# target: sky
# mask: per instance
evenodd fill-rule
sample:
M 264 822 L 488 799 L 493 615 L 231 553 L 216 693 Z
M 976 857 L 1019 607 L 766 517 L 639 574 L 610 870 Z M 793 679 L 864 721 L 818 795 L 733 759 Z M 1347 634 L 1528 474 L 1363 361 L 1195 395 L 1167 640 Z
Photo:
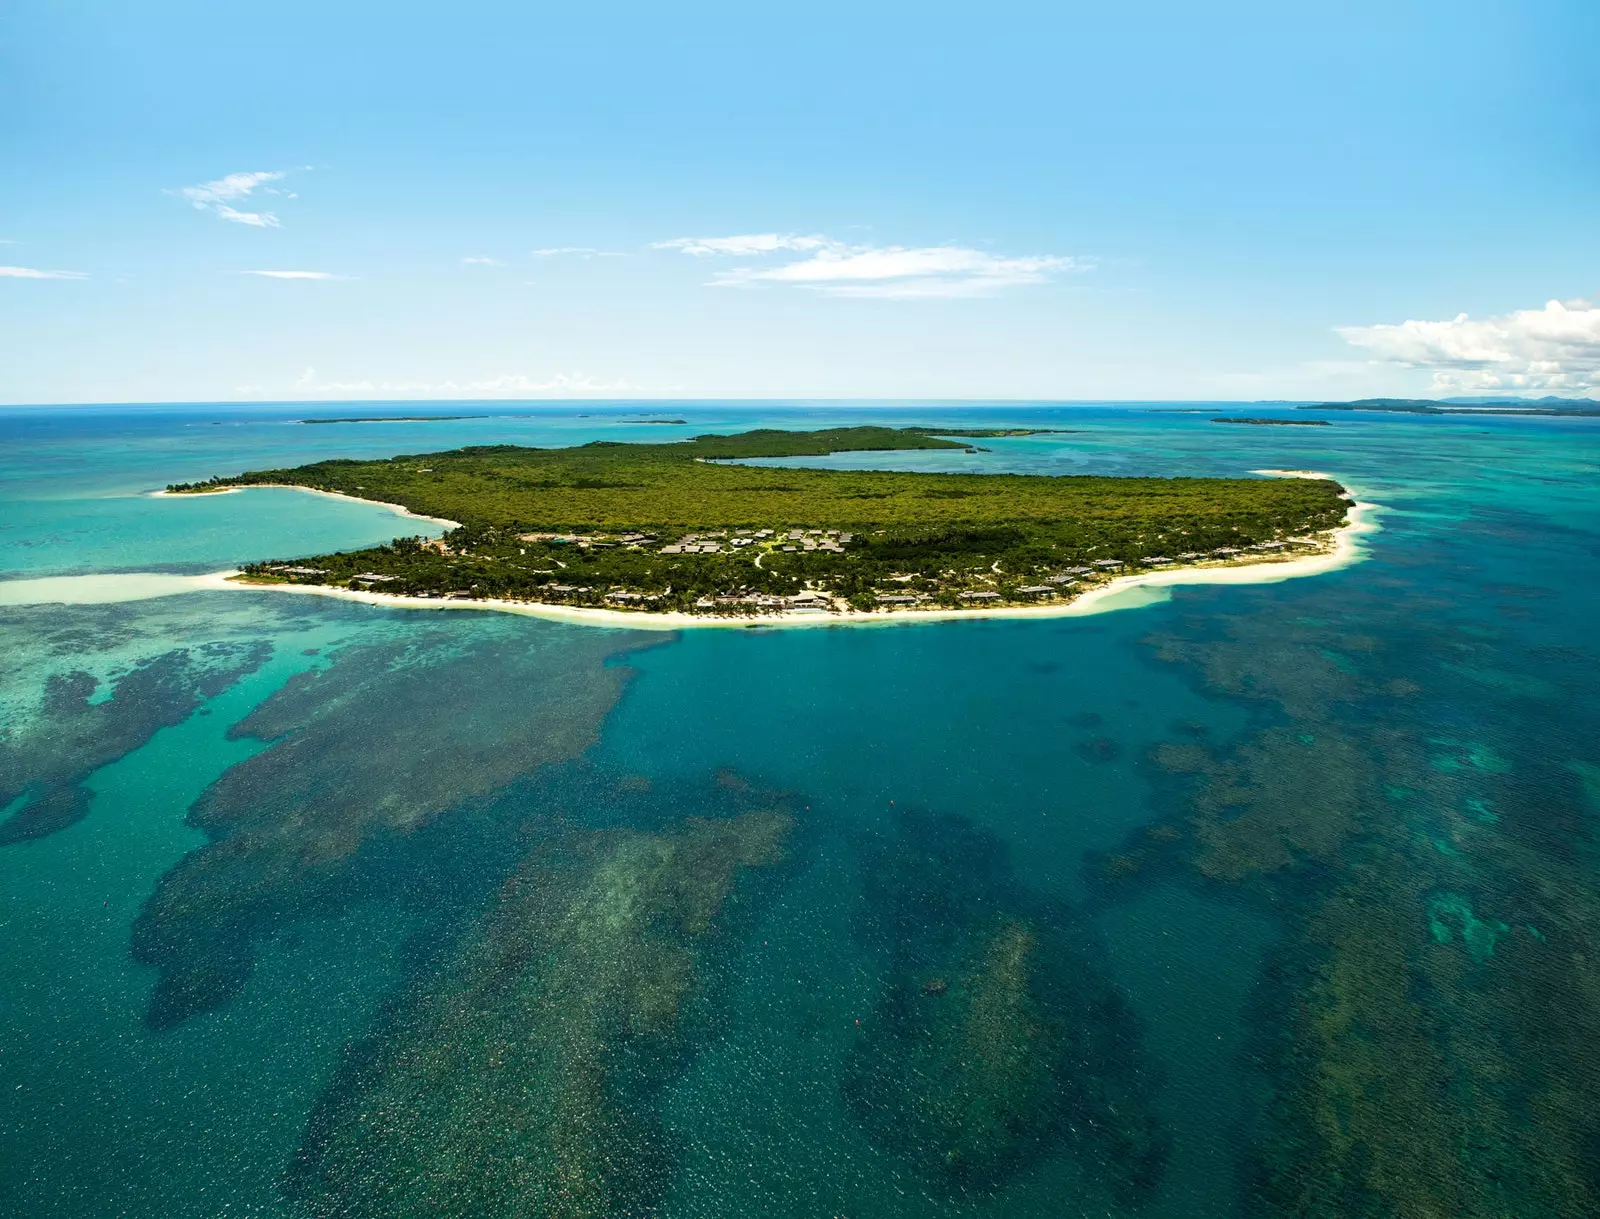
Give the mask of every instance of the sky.
M 1465 394 L 1600 395 L 1600 7 L 1592 0 L 1347 0 L 1334 6 L 1235 2 L 722 4 L 305 2 L 257 6 L 159 0 L 13 0 L 0 20 L 0 403 L 581 397 L 1141 400 L 1304 399 Z

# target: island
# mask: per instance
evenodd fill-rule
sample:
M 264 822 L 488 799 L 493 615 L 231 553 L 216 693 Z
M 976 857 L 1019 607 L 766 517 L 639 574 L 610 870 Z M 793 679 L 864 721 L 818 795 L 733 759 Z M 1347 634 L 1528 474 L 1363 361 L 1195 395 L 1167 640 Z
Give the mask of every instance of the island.
M 1331 426 L 1330 421 L 1324 420 L 1281 419 L 1265 417 L 1214 417 L 1209 421 L 1213 423 L 1254 425 L 1259 426 Z
M 1328 402 L 1297 406 L 1298 410 L 1367 412 L 1398 414 L 1477 416 L 1495 415 L 1575 418 L 1600 417 L 1600 403 L 1593 399 L 1565 399 L 1549 396 L 1539 399 L 1514 399 L 1468 401 L 1388 398 L 1361 399 L 1348 402 Z
M 407 416 L 373 416 L 369 417 L 305 418 L 295 421 L 301 424 L 311 425 L 326 424 L 353 424 L 399 422 L 433 422 L 475 420 L 490 417 L 485 415 L 411 415 Z
M 733 616 L 851 613 L 889 614 L 1062 603 L 1124 575 L 1192 565 L 1230 565 L 1329 552 L 1350 508 L 1345 490 L 1330 478 L 1177 478 L 828 469 L 800 464 L 758 465 L 753 460 L 817 458 L 840 452 L 971 451 L 967 442 L 924 429 L 864 426 L 807 431 L 760 430 L 664 443 L 597 442 L 563 449 L 494 445 L 379 460 L 333 460 L 169 486 L 168 495 L 214 493 L 255 486 L 286 486 L 379 502 L 450 524 L 442 538 L 401 537 L 384 546 L 333 554 L 272 558 L 248 565 L 239 578 L 249 582 L 412 598 Z

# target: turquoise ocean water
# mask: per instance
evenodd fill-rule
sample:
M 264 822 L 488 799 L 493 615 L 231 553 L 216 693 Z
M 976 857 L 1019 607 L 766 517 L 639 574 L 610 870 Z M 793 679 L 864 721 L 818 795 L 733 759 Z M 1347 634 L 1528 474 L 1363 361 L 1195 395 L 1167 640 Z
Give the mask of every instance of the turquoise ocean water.
M 562 444 L 854 421 L 1065 427 L 1065 433 L 986 441 L 987 454 L 839 455 L 832 464 L 1072 473 L 1233 475 L 1270 466 L 1326 470 L 1384 509 L 1363 563 L 1276 586 L 1178 587 L 1162 602 L 1093 617 L 793 630 L 622 632 L 489 613 L 402 611 L 241 590 L 86 604 L 0 604 L 0 1214 L 59 1216 L 382 1215 L 938 1216 L 1577 1215 L 1600 1213 L 1600 420 L 1337 416 L 1330 428 L 1219 427 L 1207 408 L 662 403 L 647 427 L 637 404 L 439 405 L 453 422 L 301 425 L 304 415 L 426 413 L 406 406 L 0 410 L 0 580 L 138 572 L 193 574 L 419 531 L 384 509 L 272 489 L 180 502 L 143 494 L 167 483 L 266 466 L 494 443 Z

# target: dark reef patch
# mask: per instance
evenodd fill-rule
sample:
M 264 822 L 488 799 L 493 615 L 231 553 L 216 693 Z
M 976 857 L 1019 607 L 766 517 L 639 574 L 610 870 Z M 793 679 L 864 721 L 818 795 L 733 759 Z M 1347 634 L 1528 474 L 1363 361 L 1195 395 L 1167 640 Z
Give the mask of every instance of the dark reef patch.
M 529 854 L 455 948 L 417 980 L 361 1052 L 354 1054 L 314 1116 L 290 1176 L 289 1189 L 311 1215 L 355 1218 L 427 1214 L 523 1215 L 554 1219 L 653 1214 L 675 1171 L 672 1145 L 656 1110 L 661 1091 L 684 1069 L 737 938 L 728 925 L 750 914 L 748 872 L 778 863 L 792 819 L 769 809 L 721 819 L 691 817 L 653 832 L 625 829 L 561 832 Z
M 630 673 L 605 661 L 641 643 L 640 637 L 565 628 L 536 634 L 505 629 L 463 644 L 458 633 L 414 635 L 407 644 L 351 646 L 335 654 L 330 666 L 296 676 L 231 731 L 272 744 L 224 773 L 191 808 L 188 821 L 213 839 L 167 872 L 133 925 L 133 956 L 160 971 L 148 1015 L 153 1026 L 164 1027 L 228 1000 L 250 975 L 257 939 L 305 916 L 341 909 L 410 856 L 426 857 L 440 848 L 422 833 L 446 814 L 463 811 L 544 765 L 575 759 L 591 746 Z
M 108 697 L 93 701 L 101 682 L 82 670 L 53 674 L 47 680 L 39 712 L 24 724 L 0 730 L 0 809 L 21 802 L 0 824 L 0 845 L 43 837 L 69 827 L 88 815 L 93 794 L 81 785 L 93 772 L 144 745 L 157 731 L 184 722 L 197 708 L 261 666 L 271 656 L 271 644 L 258 642 L 218 642 L 171 650 L 135 665 L 115 678 Z
M 846 1066 L 842 1088 L 851 1110 L 873 1142 L 953 1192 L 992 1191 L 1023 1170 L 1066 1149 L 1126 1206 L 1146 1198 L 1160 1176 L 1168 1147 L 1149 1105 L 1154 1083 L 1140 1047 L 1138 1022 L 1110 980 L 1085 924 L 1061 903 L 1036 901 L 1015 882 L 1001 841 L 955 817 L 901 811 L 895 833 L 867 844 L 865 937 L 887 949 L 887 987 L 876 1011 L 863 1026 Z
M 1078 743 L 1075 749 L 1079 757 L 1089 762 L 1104 763 L 1112 762 L 1121 756 L 1122 750 L 1121 744 L 1112 738 L 1104 736 L 1097 736 Z

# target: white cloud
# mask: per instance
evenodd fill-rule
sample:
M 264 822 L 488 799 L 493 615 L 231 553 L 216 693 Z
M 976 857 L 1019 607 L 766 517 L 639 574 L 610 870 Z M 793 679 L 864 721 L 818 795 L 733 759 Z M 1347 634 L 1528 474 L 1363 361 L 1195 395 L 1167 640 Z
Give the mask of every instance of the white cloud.
M 1349 343 L 1372 351 L 1381 362 L 1432 371 L 1434 390 L 1443 393 L 1499 391 L 1592 392 L 1600 388 L 1600 305 L 1580 300 L 1565 302 L 1550 300 L 1543 309 L 1528 309 L 1475 321 L 1464 313 L 1449 321 L 1407 321 L 1402 323 L 1338 327 L 1337 332 Z
M 244 211 L 231 206 L 232 202 L 247 198 L 257 190 L 290 199 L 297 198 L 294 193 L 269 187 L 264 184 L 284 179 L 288 171 L 255 171 L 233 173 L 207 183 L 180 188 L 178 192 L 198 210 L 209 211 L 223 219 L 253 227 L 266 228 L 280 228 L 280 222 L 275 214 L 267 211 Z
M 1085 269 L 1084 264 L 1070 258 L 1051 256 L 1006 258 L 963 247 L 886 247 L 820 251 L 808 259 L 769 268 L 738 268 L 717 275 L 712 282 L 720 286 L 739 286 L 757 282 L 789 283 L 834 295 L 898 299 L 983 296 L 1007 287 L 1044 282 L 1057 272 Z
M 482 256 L 466 256 L 461 259 L 461 263 L 469 265 L 504 266 L 507 264 L 493 257 Z
M 989 295 L 1008 287 L 1045 282 L 1059 273 L 1089 270 L 1093 264 L 1085 260 L 1059 256 L 1005 257 L 961 246 L 918 247 L 853 245 L 820 235 L 785 235 L 768 233 L 715 238 L 682 238 L 654 243 L 651 248 L 676 250 L 699 257 L 714 255 L 751 256 L 778 253 L 805 253 L 810 257 L 761 266 L 743 266 L 713 273 L 710 286 L 737 287 L 761 283 L 788 284 L 831 295 L 896 299 L 973 297 Z
M 44 280 L 80 280 L 88 278 L 87 273 L 59 270 L 49 270 L 15 266 L 0 266 L 0 278 L 10 278 Z
M 696 256 L 725 255 L 744 256 L 782 251 L 808 252 L 826 249 L 843 249 L 843 244 L 821 235 L 768 234 L 747 234 L 716 238 L 679 238 L 653 243 L 650 248 L 679 251 Z
M 301 270 L 242 270 L 239 274 L 256 276 L 287 280 L 331 280 L 342 279 L 347 277 L 328 272 Z

